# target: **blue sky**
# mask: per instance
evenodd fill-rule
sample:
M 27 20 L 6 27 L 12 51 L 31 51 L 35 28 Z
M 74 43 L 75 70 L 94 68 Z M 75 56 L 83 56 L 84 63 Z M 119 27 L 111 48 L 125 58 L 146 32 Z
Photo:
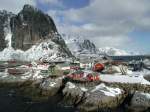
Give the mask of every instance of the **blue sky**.
M 95 43 L 97 47 L 114 47 L 124 49 L 130 52 L 134 51 L 142 53 L 150 53 L 150 44 L 149 46 L 150 38 L 150 0 L 1 0 L 0 3 L 0 9 L 5 9 L 13 12 L 16 13 L 20 11 L 24 4 L 30 4 L 40 9 L 51 16 L 54 20 L 60 33 L 73 34 L 78 34 L 85 38 L 89 39 Z M 11 4 L 11 8 L 10 6 L 9 4 Z

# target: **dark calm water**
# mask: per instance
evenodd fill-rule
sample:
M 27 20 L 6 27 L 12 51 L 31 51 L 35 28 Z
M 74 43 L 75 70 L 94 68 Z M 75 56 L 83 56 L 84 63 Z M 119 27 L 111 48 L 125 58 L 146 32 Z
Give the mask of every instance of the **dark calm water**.
M 78 112 L 80 111 L 74 108 L 70 107 L 59 106 L 61 105 L 58 103 L 61 99 L 61 96 L 56 96 L 49 98 L 49 100 L 41 102 L 34 102 L 29 98 L 25 97 L 20 94 L 17 93 L 19 93 L 16 89 L 8 88 L 1 88 L 0 86 L 0 112 Z M 125 104 L 122 104 L 121 106 L 116 109 L 112 111 L 108 110 L 101 110 L 95 112 L 129 112 L 124 107 Z M 128 98 L 127 98 L 125 102 L 128 102 Z M 150 111 L 146 111 L 146 112 L 150 112 Z
M 18 94 L 17 94 L 16 90 L 9 88 L 0 88 L 0 112 L 76 112 L 78 111 L 70 107 L 62 107 L 57 105 L 56 99 L 55 97 L 51 98 L 52 99 L 44 102 L 32 102 L 30 98 L 27 98 Z

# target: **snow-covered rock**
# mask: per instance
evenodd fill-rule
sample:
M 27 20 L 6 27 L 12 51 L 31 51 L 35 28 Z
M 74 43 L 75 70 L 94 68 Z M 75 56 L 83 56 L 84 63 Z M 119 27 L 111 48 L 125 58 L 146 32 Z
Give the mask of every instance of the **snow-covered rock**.
M 97 86 L 92 90 L 90 91 L 92 92 L 89 92 L 85 100 L 79 107 L 81 110 L 88 111 L 98 111 L 100 109 L 105 109 L 103 110 L 110 108 L 114 108 L 116 107 L 123 102 L 124 98 L 124 91 L 118 88 L 113 88 L 103 85 L 105 84 L 101 84 Z

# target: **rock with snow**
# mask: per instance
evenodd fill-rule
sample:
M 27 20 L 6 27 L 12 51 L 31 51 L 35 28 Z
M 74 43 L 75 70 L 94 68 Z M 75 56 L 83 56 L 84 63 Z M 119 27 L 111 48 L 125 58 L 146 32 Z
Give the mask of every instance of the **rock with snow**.
M 101 85 L 96 86 L 94 89 L 89 92 L 85 100 L 79 107 L 81 110 L 88 111 L 99 111 L 97 110 L 102 109 L 115 108 L 116 107 L 123 102 L 124 98 L 124 91 L 118 88 L 114 88 L 108 87 L 103 84 L 99 84 Z
M 150 109 L 150 94 L 148 93 L 139 92 L 135 92 L 131 100 L 130 107 L 131 108 L 135 111 L 138 112 L 142 112 L 148 109 L 149 107 Z

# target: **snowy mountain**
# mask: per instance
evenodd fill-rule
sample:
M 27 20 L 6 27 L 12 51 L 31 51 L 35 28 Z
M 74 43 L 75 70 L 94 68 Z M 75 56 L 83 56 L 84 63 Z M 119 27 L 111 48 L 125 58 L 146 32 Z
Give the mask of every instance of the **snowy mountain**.
M 1 11 L 0 14 L 0 46 L 0 59 L 3 60 L 9 60 L 13 59 L 20 60 L 29 61 L 38 60 L 42 58 L 49 60 L 57 60 L 64 59 L 73 56 L 61 36 L 58 32 L 54 23 L 54 22 L 51 17 L 34 7 L 29 5 L 25 5 L 21 11 L 16 15 L 11 13 L 9 13 L 6 11 Z
M 79 35 L 70 35 L 62 34 L 62 37 L 65 41 L 68 47 L 72 53 L 73 54 L 77 57 L 81 56 L 85 56 L 96 57 L 102 55 L 118 56 L 127 55 L 133 55 L 133 52 L 132 54 L 120 49 L 110 47 L 100 48 L 98 49 L 94 43 L 93 43 L 89 40 L 84 38 L 83 36 Z
M 102 54 L 112 56 L 120 56 L 127 55 L 131 55 L 131 54 L 123 50 L 115 48 L 110 47 L 107 47 L 103 48 L 99 48 L 99 53 Z
M 72 53 L 73 54 L 77 57 L 80 55 L 81 56 L 88 56 L 97 55 L 97 53 L 98 49 L 96 48 L 95 44 L 90 41 L 91 40 L 85 39 L 83 39 L 85 38 L 79 35 L 70 35 L 62 34 L 62 37 L 65 41 L 68 47 Z

